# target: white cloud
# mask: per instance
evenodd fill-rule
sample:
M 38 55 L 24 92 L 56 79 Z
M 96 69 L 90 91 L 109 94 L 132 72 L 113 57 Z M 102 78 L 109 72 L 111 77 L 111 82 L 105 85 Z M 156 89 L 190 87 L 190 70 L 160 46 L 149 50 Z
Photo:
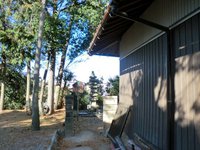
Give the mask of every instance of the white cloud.
M 98 56 L 83 56 L 88 59 L 84 62 L 78 63 L 70 67 L 70 70 L 76 75 L 76 79 L 80 81 L 87 82 L 88 82 L 90 76 L 92 71 L 94 71 L 95 75 L 99 78 L 103 77 L 105 82 L 109 79 L 107 78 L 115 77 L 113 76 L 119 75 L 119 58 L 112 57 Z

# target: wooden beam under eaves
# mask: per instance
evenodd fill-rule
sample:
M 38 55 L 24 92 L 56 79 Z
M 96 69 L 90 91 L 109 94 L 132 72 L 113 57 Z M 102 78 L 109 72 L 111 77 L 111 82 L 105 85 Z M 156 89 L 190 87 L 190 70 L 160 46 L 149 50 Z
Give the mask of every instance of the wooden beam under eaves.
M 131 25 L 133 23 L 130 24 L 124 24 L 126 25 L 116 27 L 109 30 L 107 30 L 101 33 L 101 37 L 102 35 L 103 37 L 107 35 L 109 35 L 113 33 L 113 34 L 117 33 L 115 34 L 120 33 L 121 36 L 121 34 L 126 28 L 127 27 Z

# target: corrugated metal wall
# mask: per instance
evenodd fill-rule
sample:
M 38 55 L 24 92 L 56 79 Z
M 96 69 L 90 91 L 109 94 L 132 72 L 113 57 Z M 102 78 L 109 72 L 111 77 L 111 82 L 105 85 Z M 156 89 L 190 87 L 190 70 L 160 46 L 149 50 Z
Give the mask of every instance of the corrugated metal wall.
M 200 14 L 190 19 L 184 23 L 175 28 L 173 36 L 174 40 L 175 59 L 176 63 L 175 82 L 175 102 L 176 106 L 175 115 L 175 150 L 200 150 Z
M 121 74 L 120 81 L 120 103 L 126 104 L 128 105 L 133 104 L 133 111 L 129 119 L 128 124 L 126 130 L 130 137 L 133 137 L 135 133 L 147 141 L 159 148 L 164 150 L 167 149 L 167 132 L 166 134 L 167 129 L 166 96 L 167 61 L 167 47 L 166 43 L 167 39 L 165 34 L 159 38 L 153 41 L 127 57 L 121 60 L 120 64 L 121 64 L 120 70 Z M 129 96 L 128 100 L 125 98 L 126 92 Z M 126 90 L 132 91 L 127 93 Z M 127 82 L 122 82 L 126 80 Z M 127 83 L 129 80 L 129 85 Z M 128 85 L 129 88 L 126 88 Z
M 145 19 L 162 25 L 168 27 L 170 27 L 178 22 L 184 18 L 189 14 L 190 14 L 196 10 L 200 10 L 200 0 L 154 0 L 154 1 L 149 8 L 145 11 L 141 17 Z M 139 47 L 146 42 L 161 32 L 162 31 L 150 27 L 140 23 L 134 23 L 132 27 L 123 35 L 120 45 L 120 57 L 124 57 L 128 55 L 131 51 L 133 51 L 138 47 Z
M 133 138 L 135 133 L 145 140 L 152 144 L 158 148 L 163 150 L 167 149 L 167 113 L 166 106 L 167 84 L 167 39 L 165 34 L 149 43 L 121 60 L 120 65 L 120 71 L 121 75 L 120 80 L 120 103 L 128 106 L 133 104 L 133 111 L 129 118 L 126 130 L 129 136 Z M 175 84 L 175 119 L 174 134 L 175 138 L 174 147 L 175 150 L 200 150 L 200 14 L 199 14 L 186 21 L 172 30 L 173 36 L 173 48 L 175 55 L 175 74 L 174 78 Z

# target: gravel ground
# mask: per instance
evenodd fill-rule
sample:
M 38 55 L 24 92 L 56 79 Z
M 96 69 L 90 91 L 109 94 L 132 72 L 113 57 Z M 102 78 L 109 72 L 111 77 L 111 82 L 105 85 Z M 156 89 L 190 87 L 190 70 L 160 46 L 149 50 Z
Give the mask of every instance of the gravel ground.
M 5 110 L 0 116 L 0 150 L 45 150 L 49 147 L 53 135 L 57 129 L 63 129 L 63 124 L 65 116 L 65 111 L 64 109 L 57 111 L 53 115 L 49 116 L 45 116 L 40 118 L 41 130 L 39 131 L 31 131 L 31 116 L 26 115 L 25 111 L 21 110 L 15 110 L 17 111 L 9 110 Z M 101 117 L 79 117 L 79 121 L 75 121 L 75 135 L 69 137 L 69 136 L 61 140 L 60 144 L 59 149 L 64 150 L 110 150 L 110 142 L 103 134 L 103 123 Z
M 59 129 L 57 128 L 62 128 L 62 124 L 64 120 L 64 110 L 56 111 L 56 113 L 50 116 L 45 116 L 40 118 L 41 126 L 41 130 L 39 131 L 32 131 L 31 128 L 31 116 L 27 116 L 25 111 L 19 110 L 14 111 L 10 110 L 6 110 L 1 114 L 0 115 L 0 150 L 46 150 L 51 142 L 52 135 L 54 134 L 55 130 Z
M 103 134 L 103 124 L 102 119 L 101 119 L 97 117 L 79 117 L 79 121 L 76 121 L 75 134 L 75 135 L 64 138 L 61 143 L 61 150 L 110 150 L 110 142 Z

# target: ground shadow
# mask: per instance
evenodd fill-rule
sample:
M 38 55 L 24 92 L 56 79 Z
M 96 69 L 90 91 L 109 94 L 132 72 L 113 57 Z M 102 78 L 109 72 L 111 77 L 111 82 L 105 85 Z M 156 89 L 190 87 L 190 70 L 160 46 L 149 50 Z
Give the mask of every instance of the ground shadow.
M 22 149 L 20 150 L 31 149 L 47 149 L 51 141 L 52 136 L 56 130 L 63 127 L 63 123 L 64 117 L 49 116 L 43 117 L 40 119 L 41 123 L 41 129 L 38 131 L 32 131 L 31 128 L 31 116 L 27 116 L 25 111 L 9 111 L 8 113 L 6 109 L 6 113 L 1 114 L 0 123 L 0 149 L 8 150 L 10 149 L 15 150 Z

